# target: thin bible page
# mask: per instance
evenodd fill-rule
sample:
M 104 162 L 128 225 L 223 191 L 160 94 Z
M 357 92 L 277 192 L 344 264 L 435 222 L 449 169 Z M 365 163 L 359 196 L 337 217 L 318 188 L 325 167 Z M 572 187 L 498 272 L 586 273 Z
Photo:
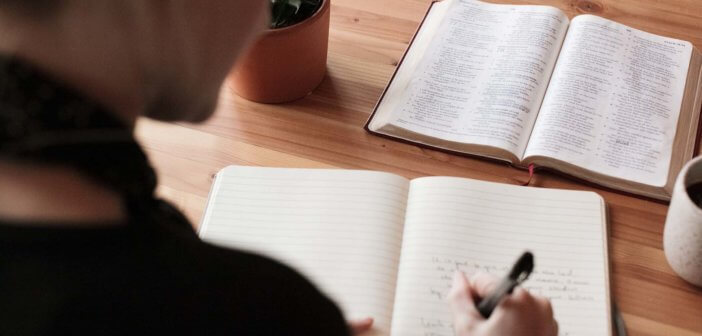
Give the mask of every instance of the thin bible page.
M 524 158 L 542 156 L 557 159 L 602 174 L 621 179 L 662 188 L 667 183 L 674 142 L 693 46 L 688 42 L 655 35 L 628 27 L 613 21 L 590 15 L 582 15 L 573 19 Z
M 444 0 L 444 1 L 432 3 L 426 16 L 410 45 L 397 70 L 380 101 L 377 110 L 369 124 L 369 129 L 373 131 L 377 131 L 388 122 L 401 99 L 405 90 L 407 90 L 418 67 L 421 63 L 423 56 L 427 51 L 451 5 L 455 0 Z
M 373 316 L 377 331 L 385 336 L 389 331 L 402 235 L 408 184 L 406 179 L 386 173 L 362 171 L 302 169 L 285 169 L 250 167 L 228 167 L 219 173 L 211 194 L 200 233 L 203 240 L 222 246 L 257 252 L 288 264 L 309 278 L 340 305 L 349 319 Z
M 498 5 L 469 0 L 453 0 L 443 21 L 439 27 L 403 93 L 395 104 L 389 123 L 393 126 L 432 137 L 454 142 L 490 146 L 506 150 L 518 157 L 522 156 L 568 26 L 568 17 L 555 7 Z
M 543 295 L 551 299 L 562 335 L 608 335 L 610 331 L 605 215 L 602 199 L 594 193 L 520 187 L 458 178 L 428 177 L 411 181 L 392 329 L 392 334 L 406 336 L 453 335 L 452 316 L 446 299 L 454 272 L 460 270 L 470 275 L 480 271 L 503 277 L 519 256 L 527 249 L 535 254 L 535 271 L 523 286 L 532 292 Z

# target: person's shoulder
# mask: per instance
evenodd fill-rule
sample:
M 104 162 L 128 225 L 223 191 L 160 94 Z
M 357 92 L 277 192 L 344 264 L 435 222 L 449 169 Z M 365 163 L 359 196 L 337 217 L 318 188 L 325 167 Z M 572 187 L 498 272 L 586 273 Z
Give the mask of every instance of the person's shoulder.
M 216 300 L 221 304 L 232 308 L 236 316 L 246 316 L 248 320 L 246 324 L 253 330 L 260 331 L 264 330 L 279 334 L 295 334 L 294 330 L 309 334 L 344 335 L 348 333 L 342 313 L 336 305 L 313 284 L 302 275 L 287 265 L 267 257 L 244 251 L 222 247 L 200 241 L 188 243 L 192 256 L 197 259 L 191 261 L 190 266 L 195 268 L 202 284 L 210 287 L 212 293 L 216 293 Z
M 217 270 L 220 275 L 226 274 L 230 276 L 246 276 L 248 280 L 256 278 L 265 282 L 285 280 L 312 285 L 301 274 L 284 264 L 269 257 L 243 250 L 215 245 L 204 241 L 199 241 L 192 250 L 202 258 L 206 258 L 209 266 Z

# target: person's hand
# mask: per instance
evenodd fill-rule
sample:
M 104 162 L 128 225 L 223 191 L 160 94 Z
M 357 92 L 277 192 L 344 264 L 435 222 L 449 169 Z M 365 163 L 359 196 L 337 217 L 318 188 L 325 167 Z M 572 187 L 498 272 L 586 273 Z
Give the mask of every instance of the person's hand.
M 373 323 L 373 319 L 369 317 L 362 319 L 349 321 L 348 323 L 351 330 L 351 335 L 360 335 L 368 331 L 372 328 Z
M 451 292 L 448 296 L 453 314 L 455 332 L 456 336 L 499 336 L 503 335 L 520 336 L 558 336 L 558 324 L 554 319 L 551 305 L 549 300 L 540 296 L 530 294 L 527 290 L 518 287 L 498 305 L 488 319 L 483 318 L 476 307 L 476 302 L 493 291 L 499 283 L 499 279 L 491 275 L 479 273 L 471 277 L 470 282 L 462 272 L 456 272 Z

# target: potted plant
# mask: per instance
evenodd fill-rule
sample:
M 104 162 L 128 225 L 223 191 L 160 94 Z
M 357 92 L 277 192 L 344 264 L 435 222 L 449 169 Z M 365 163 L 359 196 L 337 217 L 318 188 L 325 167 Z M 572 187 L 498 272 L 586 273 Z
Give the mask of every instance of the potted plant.
M 280 103 L 295 100 L 306 96 L 320 84 L 326 73 L 330 12 L 330 0 L 271 0 L 271 27 L 259 37 L 237 63 L 232 73 L 232 81 L 235 92 L 246 99 L 263 103 Z

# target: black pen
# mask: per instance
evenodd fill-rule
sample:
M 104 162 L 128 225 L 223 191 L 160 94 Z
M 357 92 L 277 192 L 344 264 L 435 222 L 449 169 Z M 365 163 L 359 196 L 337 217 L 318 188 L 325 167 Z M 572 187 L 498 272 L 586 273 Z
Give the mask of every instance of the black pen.
M 497 288 L 478 303 L 477 308 L 478 310 L 484 318 L 488 318 L 505 296 L 511 294 L 514 289 L 528 278 L 534 267 L 534 259 L 533 254 L 529 252 L 525 252 L 517 261 L 509 273 L 500 283 Z

